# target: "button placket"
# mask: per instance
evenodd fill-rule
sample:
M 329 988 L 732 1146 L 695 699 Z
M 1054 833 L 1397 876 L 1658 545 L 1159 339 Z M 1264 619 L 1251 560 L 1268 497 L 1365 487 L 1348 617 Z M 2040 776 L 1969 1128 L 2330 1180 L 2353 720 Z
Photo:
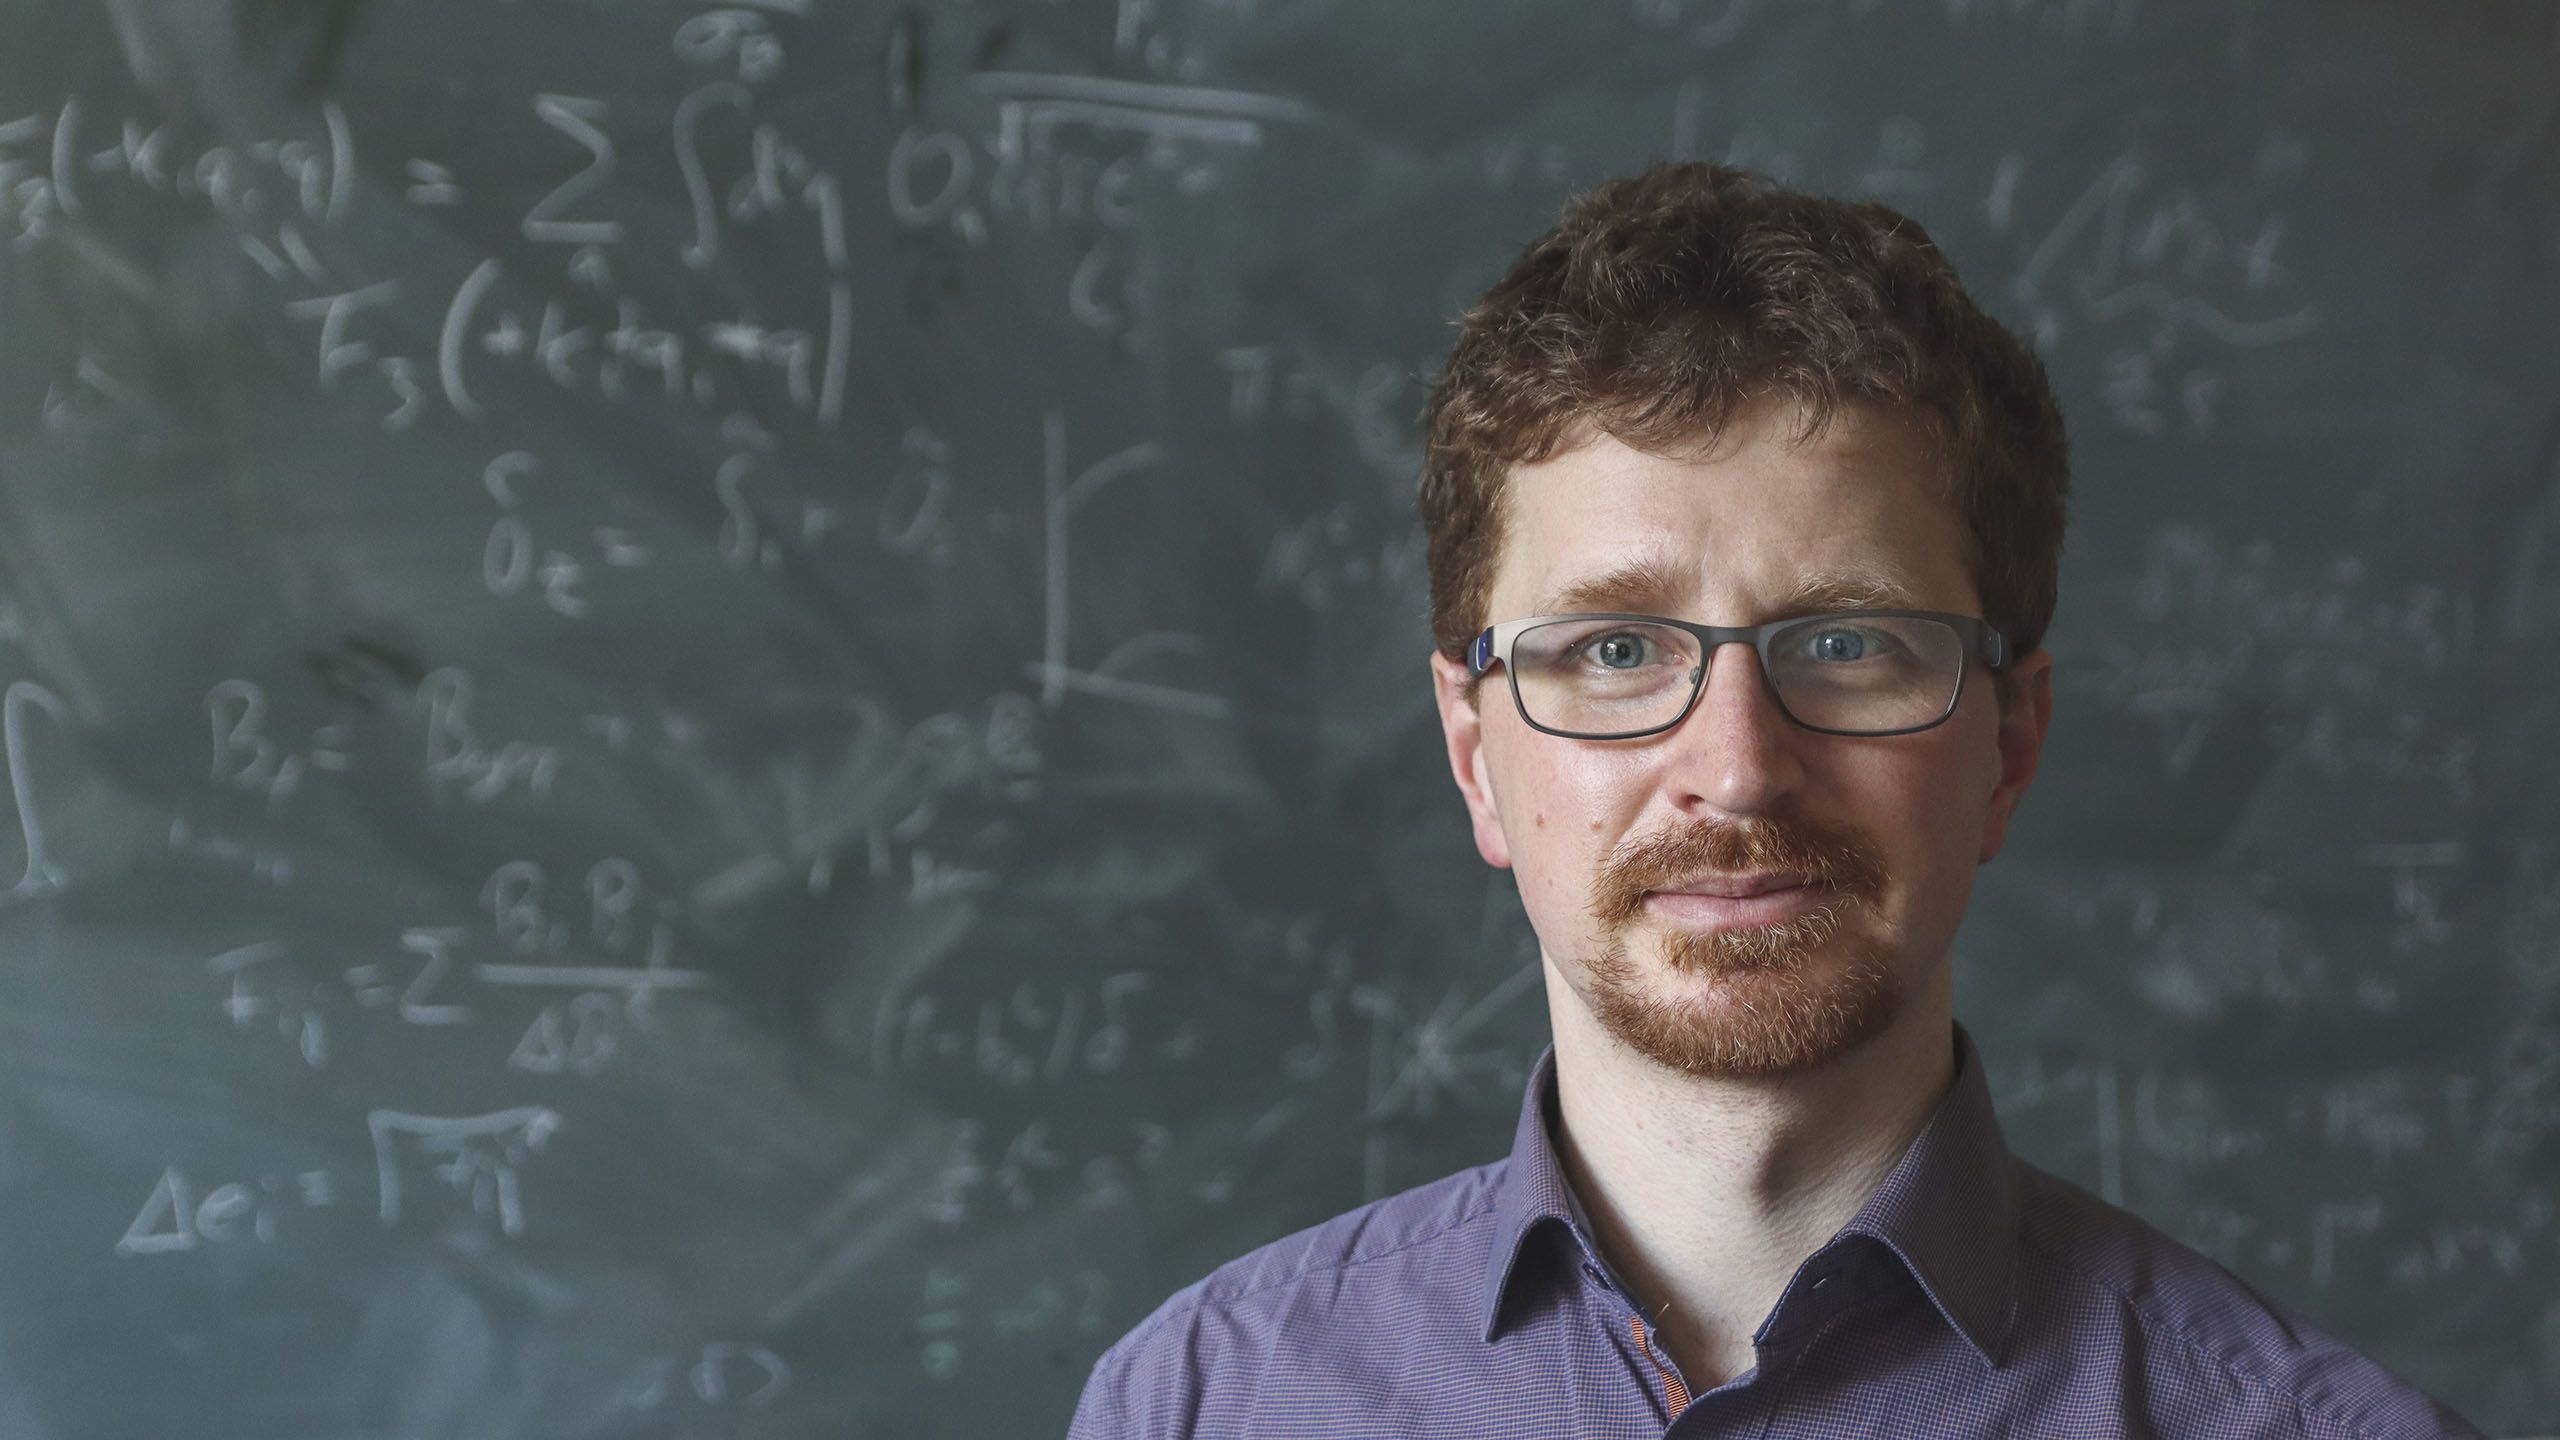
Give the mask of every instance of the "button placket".
M 1666 1395 L 1666 1409 L 1670 1419 L 1677 1420 L 1690 1403 L 1690 1397 L 1682 1379 L 1662 1358 L 1656 1355 L 1650 1341 L 1647 1329 L 1641 1316 L 1630 1314 L 1628 1319 L 1635 1345 L 1654 1365 L 1664 1384 Z

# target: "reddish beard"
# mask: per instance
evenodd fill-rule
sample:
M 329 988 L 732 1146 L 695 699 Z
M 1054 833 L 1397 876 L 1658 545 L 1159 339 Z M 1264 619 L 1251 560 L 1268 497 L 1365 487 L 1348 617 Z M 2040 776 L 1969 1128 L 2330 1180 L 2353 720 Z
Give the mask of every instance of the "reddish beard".
M 1587 959 L 1593 1011 L 1604 1027 L 1636 1051 L 1674 1070 L 1704 1077 L 1732 1078 L 1782 1075 L 1816 1067 L 1865 1044 L 1890 1024 L 1903 1001 L 1891 938 L 1874 930 L 1874 899 L 1884 886 L 1884 865 L 1873 843 L 1853 828 L 1805 820 L 1752 819 L 1705 822 L 1619 847 L 1596 876 L 1591 911 L 1602 927 L 1602 945 Z M 1664 962 L 1676 974 L 1708 977 L 1704 992 L 1673 996 L 1653 992 L 1629 952 L 1628 933 L 1645 911 L 1646 892 L 1680 886 L 1706 873 L 1788 872 L 1801 875 L 1826 893 L 1809 911 L 1786 921 L 1740 929 L 1668 931 L 1661 940 Z M 1840 952 L 1829 964 L 1819 955 L 1827 946 Z

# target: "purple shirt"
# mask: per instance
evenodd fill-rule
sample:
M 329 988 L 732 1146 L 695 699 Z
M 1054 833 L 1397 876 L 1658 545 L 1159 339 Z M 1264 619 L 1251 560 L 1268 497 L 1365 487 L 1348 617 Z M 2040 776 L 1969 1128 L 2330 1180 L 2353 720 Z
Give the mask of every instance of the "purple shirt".
M 1956 1080 L 1927 1125 L 1855 1217 L 1801 1265 L 1754 1336 L 1755 1367 L 1694 1398 L 1599 1251 L 1555 1156 L 1552 1049 L 1532 1073 L 1511 1156 L 1372 1203 L 1244 1255 L 1177 1293 L 1097 1361 L 1073 1421 L 1070 1437 L 1520 1437 L 1752 1436 L 2341 1437 L 2477 1436 L 2462 1417 L 2281 1307 L 2211 1261 L 2120 1210 L 2009 1155 L 1978 1059 L 1959 1028 Z

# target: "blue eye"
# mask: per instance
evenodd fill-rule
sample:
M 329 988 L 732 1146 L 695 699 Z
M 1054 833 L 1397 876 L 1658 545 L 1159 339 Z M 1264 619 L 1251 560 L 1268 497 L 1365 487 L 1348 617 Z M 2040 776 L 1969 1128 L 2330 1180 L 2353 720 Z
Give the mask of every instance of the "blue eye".
M 1852 662 L 1868 657 L 1871 638 L 1864 630 L 1844 626 L 1827 628 L 1809 636 L 1808 654 L 1817 661 L 1836 663 Z
M 1644 637 L 1630 633 L 1620 632 L 1601 638 L 1593 644 L 1593 652 L 1604 666 L 1617 669 L 1630 668 L 1643 664 Z

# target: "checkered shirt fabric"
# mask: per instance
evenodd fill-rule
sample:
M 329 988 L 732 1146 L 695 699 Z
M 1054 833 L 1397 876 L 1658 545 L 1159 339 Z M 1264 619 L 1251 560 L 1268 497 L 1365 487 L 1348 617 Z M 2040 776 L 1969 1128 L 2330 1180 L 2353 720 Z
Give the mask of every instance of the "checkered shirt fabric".
M 1928 1123 L 1858 1214 L 1802 1264 L 1755 1335 L 1756 1365 L 1694 1397 L 1599 1250 L 1555 1155 L 1553 1050 L 1534 1068 L 1510 1156 L 1364 1206 L 1242 1256 L 1172 1296 L 1096 1362 L 1071 1426 L 1070 1440 L 1224 1440 L 1229 1437 L 1491 1440 L 1495 1437 L 1979 1437 L 2312 1437 L 2359 1440 L 2478 1435 L 2463 1418 L 2201 1256 L 2118 1208 L 2013 1157 L 2005 1147 L 1973 1044 L 1957 1029 L 1958 1077 Z

